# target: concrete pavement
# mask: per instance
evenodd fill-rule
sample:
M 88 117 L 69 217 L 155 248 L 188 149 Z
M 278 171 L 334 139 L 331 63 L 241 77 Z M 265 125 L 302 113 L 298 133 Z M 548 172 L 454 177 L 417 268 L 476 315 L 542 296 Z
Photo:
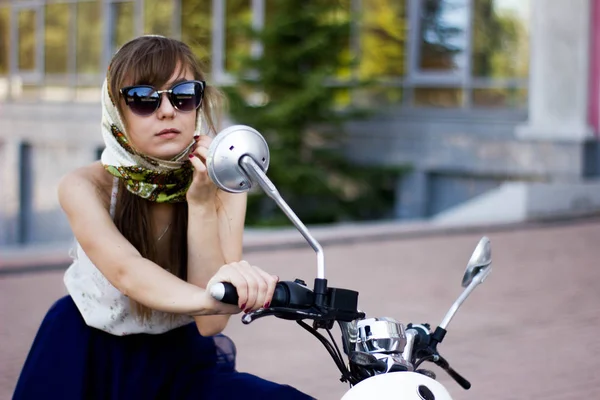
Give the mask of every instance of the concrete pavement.
M 440 349 L 456 370 L 472 382 L 472 389 L 465 392 L 436 367 L 432 368 L 456 399 L 553 399 L 600 398 L 600 359 L 600 341 L 597 337 L 600 323 L 600 220 L 581 220 L 571 224 L 539 225 L 485 232 L 492 240 L 494 270 L 486 282 L 474 292 L 452 322 L 447 336 Z M 460 292 L 460 282 L 465 264 L 482 232 L 465 230 L 448 235 L 431 234 L 414 237 L 389 233 L 361 243 L 359 235 L 326 242 L 327 275 L 330 285 L 355 289 L 360 292 L 360 308 L 372 316 L 391 316 L 403 322 L 430 322 L 437 325 Z M 280 382 L 289 383 L 321 399 L 338 399 L 346 389 L 327 353 L 317 341 L 293 322 L 265 318 L 245 327 L 236 315 L 226 331 L 238 345 L 238 368 Z M 62 270 L 0 275 L 0 399 L 9 399 L 17 377 L 39 323 L 50 304 L 63 294 Z M 266 241 L 264 249 L 257 247 L 246 256 L 250 261 L 286 279 L 301 278 L 311 282 L 316 272 L 316 258 L 308 246 L 284 246 L 282 251 L 265 250 L 269 247 Z

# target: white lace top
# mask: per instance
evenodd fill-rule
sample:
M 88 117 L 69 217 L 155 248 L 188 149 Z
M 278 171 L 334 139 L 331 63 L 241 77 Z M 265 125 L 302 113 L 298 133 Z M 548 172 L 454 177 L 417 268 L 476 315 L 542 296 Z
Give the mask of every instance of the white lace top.
M 102 330 L 111 334 L 119 336 L 138 333 L 160 334 L 194 321 L 191 316 L 179 315 L 174 318 L 170 318 L 170 314 L 154 311 L 150 317 L 143 321 L 132 313 L 129 298 L 124 295 L 110 283 L 91 261 L 77 242 L 75 250 L 74 261 L 64 274 L 64 283 L 69 293 L 88 326 Z M 115 208 L 118 185 L 118 179 L 115 177 L 111 198 L 110 212 L 113 217 Z

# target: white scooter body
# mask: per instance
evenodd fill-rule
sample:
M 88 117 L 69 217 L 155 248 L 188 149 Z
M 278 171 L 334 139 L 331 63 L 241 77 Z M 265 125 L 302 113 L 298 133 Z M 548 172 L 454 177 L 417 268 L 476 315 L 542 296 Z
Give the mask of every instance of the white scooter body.
M 395 400 L 399 399 L 408 400 L 427 400 L 431 399 L 440 400 L 452 400 L 451 396 L 445 388 L 437 381 L 419 373 L 411 372 L 394 372 L 390 373 L 377 375 L 364 380 L 354 386 L 343 396 L 341 400 L 370 400 L 374 399 L 383 400 Z

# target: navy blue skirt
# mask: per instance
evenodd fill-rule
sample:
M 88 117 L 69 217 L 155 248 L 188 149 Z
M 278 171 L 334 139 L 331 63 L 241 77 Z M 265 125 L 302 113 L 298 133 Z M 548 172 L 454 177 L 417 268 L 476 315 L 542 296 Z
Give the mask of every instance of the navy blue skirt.
M 67 400 L 76 399 L 187 399 L 311 399 L 311 397 L 287 385 L 276 384 L 250 374 L 237 372 L 235 368 L 235 347 L 232 341 L 224 335 L 205 337 L 200 335 L 194 323 L 158 335 L 142 334 L 115 336 L 86 325 L 70 296 L 66 296 L 57 301 L 47 313 L 36 336 L 18 380 L 13 400 L 47 398 Z

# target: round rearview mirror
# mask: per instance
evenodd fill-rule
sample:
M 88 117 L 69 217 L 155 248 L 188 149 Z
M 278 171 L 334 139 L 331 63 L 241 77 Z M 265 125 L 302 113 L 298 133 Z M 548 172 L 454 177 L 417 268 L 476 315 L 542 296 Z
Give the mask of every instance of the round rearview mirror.
M 218 133 L 211 143 L 206 163 L 208 174 L 212 181 L 220 188 L 225 191 L 232 193 L 241 193 L 250 190 L 252 186 L 252 181 L 240 164 L 241 157 L 249 156 L 262 168 L 263 172 L 267 171 L 269 165 L 270 155 L 268 146 L 263 136 L 253 128 L 243 125 L 233 125 Z
M 469 286 L 475 276 L 482 271 L 490 268 L 491 262 L 491 244 L 490 239 L 484 236 L 479 241 L 468 263 L 463 277 L 462 284 L 463 288 Z

